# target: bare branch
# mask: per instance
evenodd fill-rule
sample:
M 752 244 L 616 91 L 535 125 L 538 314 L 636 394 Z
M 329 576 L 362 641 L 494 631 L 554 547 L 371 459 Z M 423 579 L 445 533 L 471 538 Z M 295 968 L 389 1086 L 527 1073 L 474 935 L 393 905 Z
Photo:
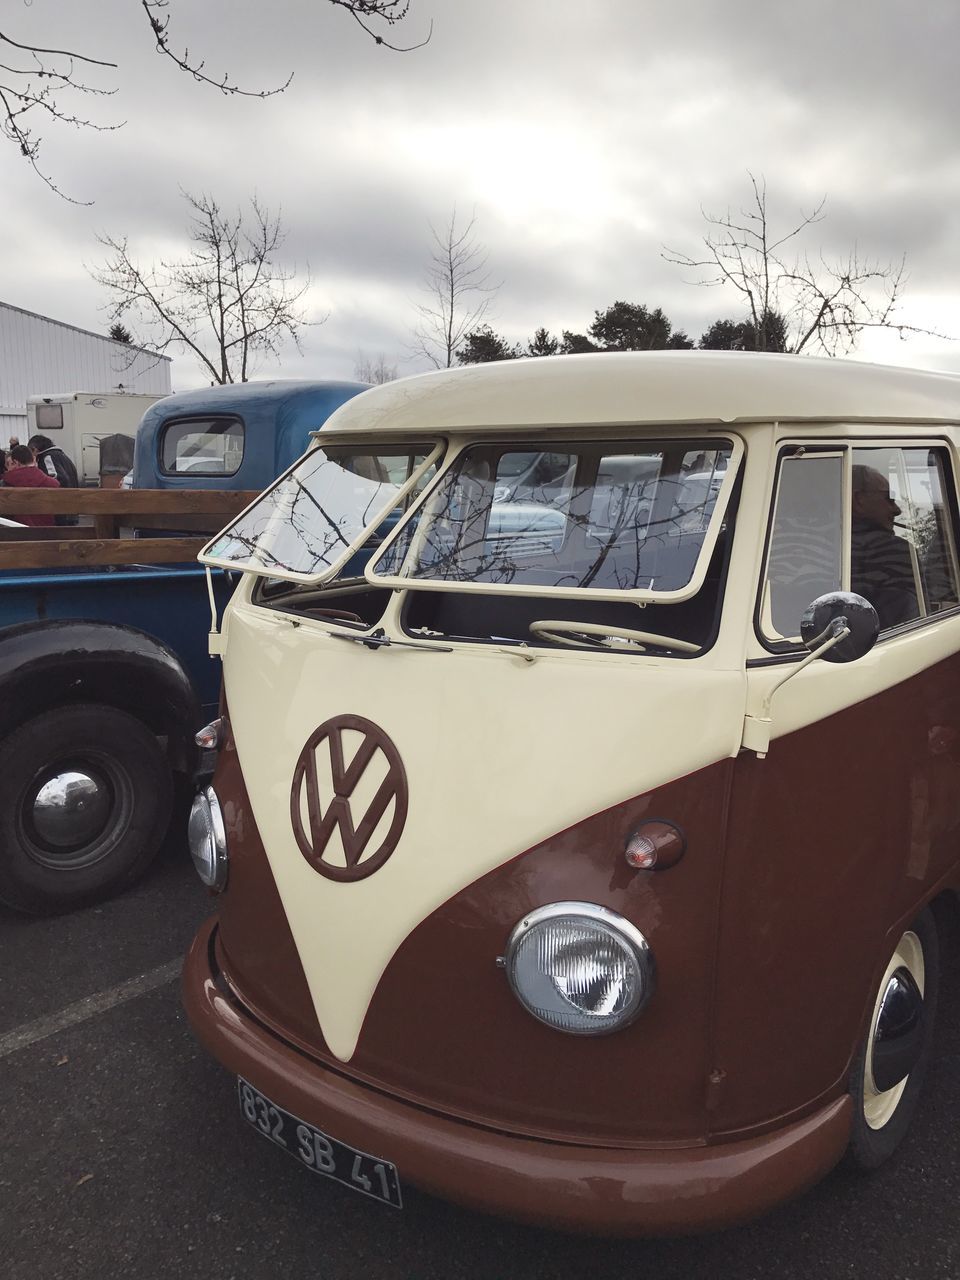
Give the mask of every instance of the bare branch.
M 464 228 L 457 229 L 457 207 L 453 208 L 449 222 L 441 233 L 431 225 L 433 248 L 424 284 L 431 301 L 418 304 L 419 322 L 414 334 L 414 350 L 428 359 L 436 368 L 451 367 L 457 350 L 468 333 L 480 325 L 488 313 L 492 296 L 499 290 L 501 284 L 490 284 L 486 253 L 474 238 L 475 211 Z
M 358 352 L 354 370 L 355 377 L 362 382 L 378 385 L 394 380 L 398 377 L 398 370 L 396 365 L 388 364 L 384 353 L 380 352 L 376 357 L 368 357 L 363 350 Z
M 24 44 L 16 41 L 0 31 L 0 42 L 29 53 L 34 56 L 42 54 L 86 62 L 95 65 L 116 68 L 117 64 L 97 59 L 71 51 Z
M 162 352 L 172 348 L 190 351 L 215 384 L 246 381 L 260 358 L 278 357 L 288 340 L 299 350 L 302 328 L 324 320 L 308 321 L 302 305 L 310 286 L 309 277 L 301 279 L 295 269 L 283 267 L 277 260 L 285 238 L 279 213 L 274 217 L 255 198 L 251 201 L 252 217 L 245 218 L 241 211 L 226 215 L 212 196 L 181 193 L 192 211 L 189 229 L 191 248 L 184 257 L 143 268 L 136 261 L 125 238 L 101 237 L 101 242 L 112 254 L 101 267 L 90 269 L 92 278 L 112 293 L 112 300 L 106 308 L 109 320 L 137 325 L 145 338 L 137 342 Z
M 65 50 L 28 46 L 0 32 L 0 44 L 29 54 L 26 67 L 5 62 L 0 65 L 0 103 L 3 133 L 17 148 L 43 182 L 58 195 L 72 203 L 83 203 L 67 195 L 41 167 L 38 160 L 41 140 L 29 124 L 35 115 L 75 127 L 109 131 L 121 125 L 103 125 L 76 114 L 67 105 L 70 92 L 94 96 L 109 96 L 115 91 L 88 84 L 78 76 L 74 63 L 113 68 L 114 64 Z
M 215 87 L 226 95 L 265 98 L 281 93 L 288 87 L 293 78 L 292 72 L 283 84 L 274 88 L 262 90 L 245 89 L 232 82 L 226 72 L 219 80 L 204 72 L 205 61 L 192 59 L 188 48 L 178 54 L 171 48 L 168 33 L 170 18 L 167 12 L 171 0 L 139 0 L 154 35 L 157 50 L 172 61 L 195 80 Z M 329 0 L 334 4 L 338 0 Z
M 427 35 L 422 41 L 406 46 L 395 45 L 376 32 L 369 23 L 375 19 L 383 22 L 390 28 L 403 21 L 409 10 L 411 0 L 329 0 L 333 5 L 346 9 L 360 26 L 377 44 L 397 52 L 410 52 L 425 46 L 432 39 L 433 25 L 432 19 L 429 25 Z
M 944 337 L 934 331 L 899 323 L 894 316 L 905 283 L 904 260 L 887 263 L 862 259 L 856 245 L 846 258 L 829 261 L 819 252 L 815 264 L 798 243 L 808 229 L 824 219 L 825 198 L 782 232 L 772 233 L 765 181 L 749 174 L 753 204 L 738 214 L 712 215 L 701 209 L 709 230 L 703 238 L 704 253 L 694 256 L 664 246 L 663 259 L 697 273 L 699 285 L 733 287 L 747 306 L 747 320 L 717 322 L 752 349 L 797 352 L 816 347 L 829 356 L 850 352 L 866 327 Z M 788 245 L 795 251 L 790 258 L 783 251 Z
M 106 125 L 73 113 L 69 105 L 71 93 L 106 97 L 116 92 L 114 88 L 102 88 L 88 82 L 86 74 L 97 68 L 116 69 L 115 63 L 66 49 L 22 42 L 0 30 L 0 50 L 14 52 L 12 61 L 0 60 L 0 128 L 50 190 L 73 203 L 85 203 L 67 195 L 39 165 L 38 157 L 42 138 L 31 126 L 34 119 L 44 119 L 76 128 L 110 131 L 121 127 L 123 122 Z M 207 72 L 205 59 L 193 55 L 188 48 L 176 49 L 170 43 L 171 0 L 140 0 L 140 7 L 149 24 L 158 52 L 195 80 L 215 88 L 225 95 L 267 98 L 286 91 L 294 77 L 292 72 L 283 84 L 268 88 L 243 88 L 225 71 L 220 77 Z M 345 9 L 376 44 L 401 53 L 423 47 L 432 37 L 432 21 L 425 40 L 406 46 L 393 43 L 377 31 L 376 23 L 391 30 L 407 18 L 411 0 L 324 0 L 336 8 Z

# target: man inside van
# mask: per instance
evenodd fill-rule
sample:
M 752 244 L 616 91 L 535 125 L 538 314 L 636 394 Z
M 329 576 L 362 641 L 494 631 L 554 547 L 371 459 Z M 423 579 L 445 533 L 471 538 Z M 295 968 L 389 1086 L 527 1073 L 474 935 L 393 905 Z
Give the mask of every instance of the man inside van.
M 887 477 L 872 467 L 856 464 L 852 468 L 851 590 L 866 598 L 877 610 L 881 631 L 920 616 L 915 577 L 909 543 L 894 532 L 895 519 L 901 514 L 901 509 L 891 494 Z
M 3 475 L 3 485 L 10 487 L 39 487 L 60 488 L 59 481 L 39 469 L 36 465 L 32 451 L 27 446 L 17 445 L 11 449 L 8 455 L 7 468 Z M 51 515 L 19 515 L 19 520 L 24 524 L 33 527 L 53 527 L 55 518 Z

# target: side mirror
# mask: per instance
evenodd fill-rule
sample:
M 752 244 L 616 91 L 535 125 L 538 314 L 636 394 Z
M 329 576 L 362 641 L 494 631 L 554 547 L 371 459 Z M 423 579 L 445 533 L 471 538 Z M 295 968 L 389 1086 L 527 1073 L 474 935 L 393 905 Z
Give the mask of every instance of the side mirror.
M 832 592 L 819 597 L 808 606 L 801 620 L 801 639 L 812 655 L 825 648 L 821 656 L 824 661 L 840 663 L 852 662 L 865 656 L 873 647 L 879 634 L 879 620 L 876 611 L 869 601 L 857 594 L 846 592 Z M 827 643 L 844 629 L 849 633 L 825 649 Z
M 744 718 L 742 747 L 755 751 L 759 759 L 766 757 L 771 741 L 771 702 L 776 691 L 818 658 L 828 661 L 846 663 L 863 657 L 873 646 L 879 634 L 879 621 L 875 608 L 864 598 L 854 593 L 832 592 L 817 598 L 808 606 L 801 621 L 801 639 L 809 652 L 800 662 L 791 668 L 766 690 L 754 711 L 748 711 Z

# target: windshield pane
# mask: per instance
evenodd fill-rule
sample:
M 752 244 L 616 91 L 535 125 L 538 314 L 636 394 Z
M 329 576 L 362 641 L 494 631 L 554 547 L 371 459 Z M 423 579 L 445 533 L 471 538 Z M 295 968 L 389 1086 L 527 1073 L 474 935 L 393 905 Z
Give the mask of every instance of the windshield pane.
M 563 453 L 519 451 L 500 445 L 473 446 L 459 457 L 426 504 L 416 531 L 409 526 L 376 564 L 374 572 L 418 580 L 578 589 L 668 591 L 683 588 L 692 578 L 732 449 L 729 443 L 685 441 L 651 442 L 635 446 L 599 442 L 566 446 Z M 533 463 L 546 459 L 538 472 Z
M 426 446 L 397 445 L 366 448 L 331 446 L 310 451 L 292 470 L 204 549 L 200 560 L 284 578 L 314 579 L 331 576 L 350 556 L 354 544 L 371 528 L 380 525 L 399 504 L 401 495 L 422 486 L 430 471 L 423 465 L 438 452 Z

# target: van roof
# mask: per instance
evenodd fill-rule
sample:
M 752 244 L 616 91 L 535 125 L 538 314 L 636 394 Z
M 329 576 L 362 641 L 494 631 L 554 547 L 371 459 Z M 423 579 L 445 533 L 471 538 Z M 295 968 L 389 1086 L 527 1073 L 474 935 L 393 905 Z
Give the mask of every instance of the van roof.
M 372 431 L 404 434 L 585 425 L 662 425 L 784 421 L 960 422 L 960 376 L 827 358 L 736 352 L 657 352 L 591 354 L 522 359 L 471 366 L 410 377 L 375 387 L 348 402 L 330 417 L 324 431 Z

